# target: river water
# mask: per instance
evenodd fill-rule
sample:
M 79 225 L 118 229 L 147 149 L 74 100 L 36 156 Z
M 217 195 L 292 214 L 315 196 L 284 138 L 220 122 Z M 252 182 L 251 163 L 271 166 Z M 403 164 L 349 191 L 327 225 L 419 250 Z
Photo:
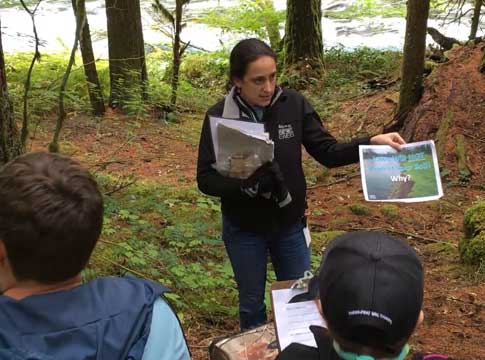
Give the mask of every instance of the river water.
M 345 19 L 337 20 L 324 17 L 322 21 L 324 46 L 331 47 L 340 45 L 349 48 L 364 46 L 375 48 L 385 48 L 402 49 L 404 41 L 405 25 L 405 18 L 384 18 L 378 17 L 359 19 Z M 74 39 L 74 29 L 75 23 L 70 0 L 44 0 L 37 12 L 36 21 L 39 36 L 42 42 L 41 52 L 50 52 L 66 50 L 71 47 Z M 0 0 L 0 15 L 2 27 L 4 51 L 8 52 L 23 51 L 31 51 L 33 46 L 32 28 L 30 18 L 22 8 L 1 8 Z M 187 41 L 200 48 L 213 51 L 225 47 L 229 48 L 239 39 L 244 36 L 239 34 L 223 33 L 220 29 L 210 28 L 201 23 L 190 22 L 182 34 L 182 40 Z M 88 0 L 86 4 L 95 54 L 99 57 L 107 57 L 106 18 L 104 0 Z M 150 0 L 142 0 L 143 11 L 142 16 L 145 42 L 149 44 L 158 44 L 169 40 L 156 29 L 157 23 L 150 14 Z M 463 40 L 467 38 L 470 27 L 469 19 L 465 19 L 462 24 L 443 25 L 441 21 L 430 19 L 429 25 L 440 29 L 444 34 Z M 215 6 L 232 6 L 237 4 L 237 0 L 193 0 L 188 8 L 193 16 Z M 322 9 L 335 8 L 343 10 L 355 0 L 323 0 Z M 285 9 L 286 0 L 274 0 L 276 9 Z

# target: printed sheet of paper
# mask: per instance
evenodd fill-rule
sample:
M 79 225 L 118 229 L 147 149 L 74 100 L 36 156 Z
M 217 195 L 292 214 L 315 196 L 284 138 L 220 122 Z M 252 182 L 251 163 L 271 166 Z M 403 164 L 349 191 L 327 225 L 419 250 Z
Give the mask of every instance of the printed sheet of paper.
M 273 305 L 273 309 L 276 325 L 278 339 L 281 351 L 292 343 L 298 343 L 310 346 L 316 347 L 315 340 L 313 334 L 309 329 L 310 325 L 314 325 L 326 327 L 326 324 L 319 311 L 314 301 L 306 301 L 294 303 L 288 303 L 294 296 L 306 292 L 303 290 L 291 289 L 272 290 Z
M 217 131 L 218 124 L 223 124 L 227 126 L 232 128 L 241 130 L 246 133 L 253 134 L 257 136 L 261 136 L 265 132 L 264 128 L 264 124 L 244 121 L 214 117 L 209 117 L 211 132 L 215 152 L 216 160 L 218 160 L 219 146 L 219 139 Z
M 273 160 L 274 156 L 274 143 L 270 138 L 268 133 L 264 131 L 264 125 L 240 120 L 226 119 L 222 118 L 210 117 L 210 123 L 215 156 L 216 160 L 212 165 L 221 175 L 233 178 L 246 179 L 258 169 L 262 165 Z
M 373 201 L 419 202 L 439 199 L 443 194 L 435 146 L 433 141 L 424 141 L 403 145 L 400 153 L 387 145 L 359 145 L 360 164 L 363 190 L 366 201 Z

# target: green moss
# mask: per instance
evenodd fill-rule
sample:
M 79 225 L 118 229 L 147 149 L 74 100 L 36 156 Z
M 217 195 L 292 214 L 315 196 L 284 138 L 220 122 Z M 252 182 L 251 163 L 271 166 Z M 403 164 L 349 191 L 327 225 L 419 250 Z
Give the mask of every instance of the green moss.
M 381 214 L 387 218 L 388 219 L 395 219 L 399 217 L 399 209 L 397 206 L 388 204 L 390 205 L 384 205 L 380 210 Z
M 480 201 L 473 206 L 465 211 L 464 218 L 465 238 L 471 238 L 475 236 L 480 232 L 485 233 L 485 201 Z
M 447 255 L 456 256 L 456 248 L 453 243 L 447 242 L 439 242 L 437 243 L 432 243 L 424 245 L 423 248 L 430 252 L 443 254 Z
M 364 205 L 358 204 L 352 204 L 348 206 L 350 207 L 349 208 L 353 214 L 360 216 L 367 216 L 371 215 L 372 212 L 370 208 Z
M 351 219 L 344 216 L 339 216 L 339 217 L 331 221 L 330 225 L 333 226 L 338 227 L 342 227 L 348 225 L 351 220 Z
M 444 144 L 446 143 L 448 132 L 453 122 L 454 118 L 454 113 L 450 111 L 449 111 L 446 116 L 442 121 L 437 133 L 436 137 L 436 141 L 437 155 L 439 160 L 443 159 Z
M 453 213 L 454 209 L 450 203 L 443 201 L 434 201 L 436 202 L 432 202 L 428 205 L 429 209 L 438 213 L 441 215 L 448 215 Z
M 311 234 L 312 238 L 312 247 L 316 252 L 320 251 L 325 247 L 327 246 L 328 242 L 332 240 L 336 237 L 345 233 L 345 231 L 334 230 L 330 230 L 328 231 L 318 232 L 314 232 Z
M 425 71 L 430 73 L 437 68 L 438 68 L 438 64 L 436 62 L 432 61 L 425 61 L 425 63 L 424 67 Z
M 479 265 L 485 262 L 485 232 L 478 233 L 478 235 L 471 239 L 464 239 L 460 244 L 460 254 L 462 259 L 465 264 L 474 265 Z

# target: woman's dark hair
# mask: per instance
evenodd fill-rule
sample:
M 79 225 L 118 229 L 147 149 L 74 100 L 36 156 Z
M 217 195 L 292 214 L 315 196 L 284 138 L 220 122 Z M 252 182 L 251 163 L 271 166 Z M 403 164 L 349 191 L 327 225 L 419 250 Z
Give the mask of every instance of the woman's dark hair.
M 277 56 L 270 46 L 263 41 L 255 38 L 249 38 L 241 41 L 235 45 L 230 55 L 230 70 L 229 77 L 232 82 L 234 78 L 242 79 L 246 73 L 249 64 L 264 56 L 268 56 L 277 61 Z

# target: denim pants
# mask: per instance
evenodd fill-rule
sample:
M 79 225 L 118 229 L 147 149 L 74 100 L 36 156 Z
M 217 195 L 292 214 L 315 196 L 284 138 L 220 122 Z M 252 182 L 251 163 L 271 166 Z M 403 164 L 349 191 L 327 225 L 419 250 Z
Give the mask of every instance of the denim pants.
M 290 280 L 302 277 L 305 271 L 310 269 L 310 250 L 307 246 L 303 232 L 304 226 L 302 222 L 283 228 L 276 232 L 251 232 L 242 230 L 238 225 L 223 215 L 223 225 L 222 236 L 232 267 L 238 287 L 239 295 L 239 313 L 241 330 L 246 330 L 262 324 L 267 321 L 265 302 L 264 304 L 268 254 L 270 255 L 276 275 L 278 281 Z

